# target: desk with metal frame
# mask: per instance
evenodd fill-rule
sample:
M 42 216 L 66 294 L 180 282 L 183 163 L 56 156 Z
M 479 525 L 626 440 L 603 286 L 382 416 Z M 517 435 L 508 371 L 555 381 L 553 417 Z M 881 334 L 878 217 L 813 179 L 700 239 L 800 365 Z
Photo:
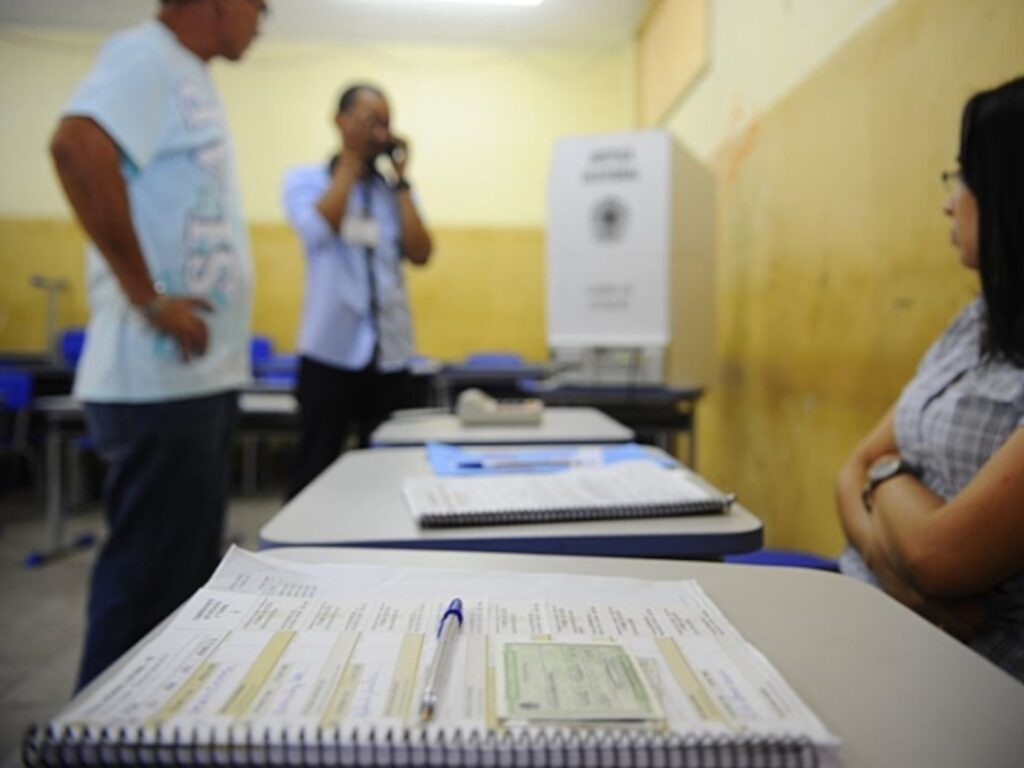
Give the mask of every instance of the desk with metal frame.
M 612 418 L 635 430 L 642 438 L 650 434 L 654 444 L 673 454 L 672 436 L 683 434 L 687 437 L 687 465 L 696 469 L 697 451 L 697 405 L 704 392 L 701 387 L 678 387 L 647 385 L 595 385 L 561 384 L 552 381 L 523 381 L 518 385 L 522 395 L 541 398 L 547 406 L 590 406 L 598 408 Z
M 634 432 L 596 409 L 580 407 L 568 408 L 554 407 L 545 409 L 542 421 L 539 425 L 483 425 L 463 426 L 455 414 L 430 411 L 419 413 L 412 411 L 396 415 L 378 427 L 371 435 L 370 443 L 373 448 L 421 446 L 433 441 L 465 445 L 490 445 L 624 443 L 634 440 Z
M 86 426 L 82 404 L 71 396 L 39 397 L 33 403 L 33 412 L 43 425 L 45 449 L 45 529 L 42 549 L 33 560 L 42 560 L 62 551 L 65 547 L 64 536 L 65 509 L 64 486 L 66 445 L 70 439 L 85 434 Z M 239 431 L 296 431 L 298 427 L 297 403 L 290 391 L 242 393 L 239 399 Z
M 462 362 L 441 364 L 434 373 L 433 389 L 435 404 L 440 407 L 452 407 L 458 394 L 468 388 L 479 388 L 495 397 L 502 398 L 517 397 L 518 383 L 522 380 L 544 379 L 552 374 L 554 370 L 549 364 L 525 362 L 513 364 L 500 364 L 484 365 Z
M 763 538 L 762 522 L 737 502 L 727 512 L 673 517 L 418 529 L 403 499 L 402 484 L 406 478 L 433 475 L 423 447 L 349 451 L 342 456 L 282 509 L 260 530 L 260 548 L 287 546 L 350 546 L 464 550 L 633 557 L 690 558 L 713 558 L 760 549 Z M 664 456 L 658 448 L 648 447 L 650 452 Z
M 5 351 L 0 353 L 0 369 L 22 372 L 32 377 L 32 389 L 34 397 L 63 395 L 71 392 L 74 376 L 74 369 L 59 361 L 54 361 L 49 354 L 35 353 L 20 353 Z

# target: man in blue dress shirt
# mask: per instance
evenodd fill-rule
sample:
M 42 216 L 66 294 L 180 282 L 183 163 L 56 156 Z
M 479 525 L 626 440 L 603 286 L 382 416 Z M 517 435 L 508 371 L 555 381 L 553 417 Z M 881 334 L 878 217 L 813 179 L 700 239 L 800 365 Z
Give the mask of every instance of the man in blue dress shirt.
M 365 446 L 374 427 L 408 399 L 411 381 L 407 368 L 413 352 L 412 331 L 402 263 L 404 259 L 421 266 L 429 260 L 433 244 L 421 219 L 406 176 L 409 153 L 408 143 L 390 133 L 390 109 L 384 94 L 375 87 L 359 83 L 344 90 L 335 119 L 343 149 L 329 163 L 295 168 L 285 176 L 283 195 L 287 217 L 302 240 L 306 256 L 306 296 L 299 341 L 300 365 L 297 391 L 302 435 L 290 496 L 297 493 L 337 457 L 353 424 L 360 446 Z M 377 169 L 377 160 L 386 156 L 393 180 L 389 182 Z
M 50 148 L 63 189 L 90 241 L 87 258 L 90 318 L 74 391 L 83 402 L 90 435 L 109 466 L 103 494 L 109 531 L 93 570 L 85 647 L 77 686 L 85 685 L 205 583 L 218 563 L 226 502 L 230 441 L 237 411 L 237 391 L 247 383 L 252 271 L 232 148 L 222 107 L 207 66 L 213 58 L 240 59 L 257 34 L 268 4 L 262 0 L 162 0 L 158 17 L 109 39 L 64 111 Z

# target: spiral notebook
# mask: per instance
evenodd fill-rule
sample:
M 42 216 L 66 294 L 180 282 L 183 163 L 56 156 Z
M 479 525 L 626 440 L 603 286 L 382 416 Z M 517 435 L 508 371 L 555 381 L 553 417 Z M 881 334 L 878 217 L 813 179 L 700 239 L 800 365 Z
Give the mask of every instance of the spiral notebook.
M 304 565 L 232 549 L 211 580 L 172 617 L 72 701 L 55 719 L 26 733 L 22 748 L 25 765 L 192 766 L 461 765 L 532 766 L 559 765 L 838 766 L 841 746 L 766 658 L 745 640 L 694 581 L 657 581 L 611 577 L 385 567 L 368 565 Z M 417 705 L 435 648 L 437 621 L 452 595 L 463 599 L 464 617 L 433 722 L 420 726 Z
M 572 468 L 556 474 L 479 477 L 414 477 L 403 482 L 403 493 L 410 512 L 419 526 L 424 528 L 474 525 L 530 523 L 674 516 L 724 512 L 736 498 L 710 490 L 691 473 L 681 468 L 664 468 L 648 461 L 632 460 L 610 465 Z

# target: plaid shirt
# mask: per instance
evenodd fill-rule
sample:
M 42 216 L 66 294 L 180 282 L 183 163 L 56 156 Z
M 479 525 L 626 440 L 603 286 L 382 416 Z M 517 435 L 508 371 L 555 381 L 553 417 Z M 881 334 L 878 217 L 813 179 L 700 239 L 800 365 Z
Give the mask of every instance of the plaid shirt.
M 1018 427 L 1024 426 L 1024 371 L 1005 362 L 982 359 L 981 340 L 985 314 L 984 300 L 980 297 L 964 308 L 924 357 L 916 373 L 899 398 L 895 413 L 895 436 L 900 455 L 921 469 L 921 482 L 934 493 L 947 500 L 958 494 Z M 1024 568 L 1016 576 L 997 586 L 984 599 L 989 621 L 971 646 L 1013 675 L 1024 681 Z M 850 549 L 839 558 L 843 572 L 877 583 L 857 554 Z

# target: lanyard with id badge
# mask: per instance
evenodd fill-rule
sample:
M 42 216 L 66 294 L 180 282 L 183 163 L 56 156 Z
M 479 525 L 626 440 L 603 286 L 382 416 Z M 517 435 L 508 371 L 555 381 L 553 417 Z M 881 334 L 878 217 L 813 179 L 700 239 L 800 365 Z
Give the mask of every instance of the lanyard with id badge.
M 380 355 L 380 339 L 378 317 L 378 305 L 376 279 L 374 268 L 374 254 L 380 240 L 380 227 L 377 221 L 373 218 L 371 210 L 372 189 L 369 182 L 361 181 L 352 189 L 352 194 L 358 204 L 356 208 L 357 212 L 344 218 L 340 232 L 342 240 L 349 246 L 355 249 L 361 249 L 364 253 L 368 284 L 369 303 L 368 301 L 369 316 L 374 336 L 374 346 L 371 366 L 375 367 Z

